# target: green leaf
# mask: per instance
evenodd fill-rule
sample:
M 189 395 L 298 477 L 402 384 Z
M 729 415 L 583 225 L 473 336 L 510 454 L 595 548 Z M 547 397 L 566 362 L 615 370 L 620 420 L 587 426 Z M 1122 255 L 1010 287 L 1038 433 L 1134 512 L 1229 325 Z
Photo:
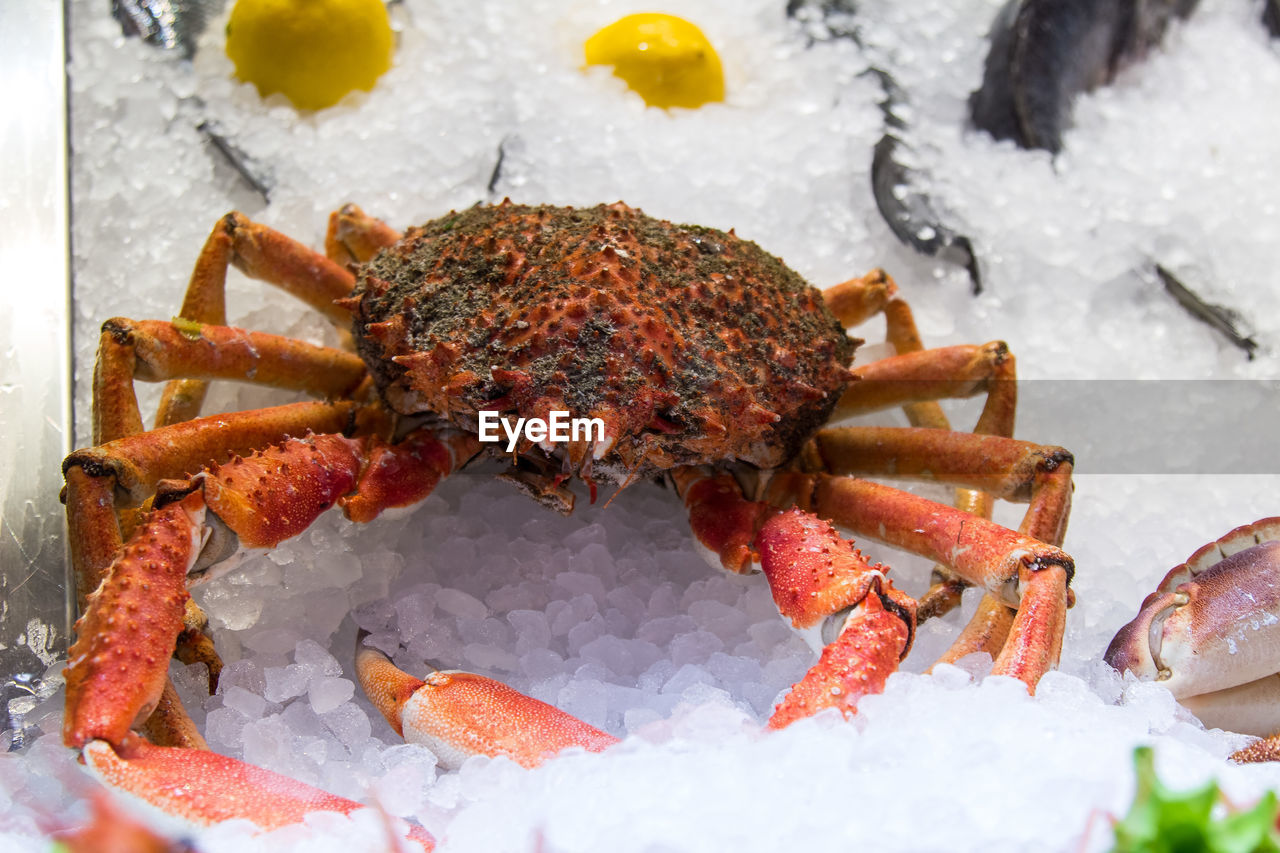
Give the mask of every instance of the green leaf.
M 1183 792 L 1175 792 L 1165 787 L 1155 775 L 1154 754 L 1150 747 L 1140 747 L 1133 753 L 1137 783 L 1134 801 L 1127 815 L 1114 825 L 1115 843 L 1112 853 L 1261 853 L 1280 853 L 1280 835 L 1276 833 L 1277 799 L 1274 792 L 1269 792 L 1251 808 L 1215 820 L 1211 812 L 1222 797 L 1217 783 L 1211 781 L 1198 788 Z

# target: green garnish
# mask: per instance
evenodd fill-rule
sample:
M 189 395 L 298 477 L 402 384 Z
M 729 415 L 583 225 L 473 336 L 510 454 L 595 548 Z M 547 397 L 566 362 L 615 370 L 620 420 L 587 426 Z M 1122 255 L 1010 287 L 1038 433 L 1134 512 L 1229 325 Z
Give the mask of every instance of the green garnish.
M 1211 781 L 1199 788 L 1183 792 L 1174 792 L 1164 786 L 1155 774 L 1153 749 L 1139 746 L 1134 753 L 1137 790 L 1128 814 L 1114 825 L 1115 844 L 1111 853 L 1271 853 L 1280 850 L 1280 834 L 1276 832 L 1277 800 L 1275 792 L 1269 790 L 1251 809 L 1235 811 L 1217 819 L 1212 816 L 1213 809 L 1222 798 L 1217 781 Z

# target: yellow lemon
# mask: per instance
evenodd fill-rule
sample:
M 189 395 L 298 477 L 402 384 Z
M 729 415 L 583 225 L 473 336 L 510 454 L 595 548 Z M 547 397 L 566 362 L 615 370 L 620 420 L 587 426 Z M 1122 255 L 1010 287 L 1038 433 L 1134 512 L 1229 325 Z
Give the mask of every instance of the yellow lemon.
M 235 65 L 237 77 L 255 85 L 262 97 L 281 91 L 297 108 L 317 110 L 334 104 L 353 89 L 371 90 L 379 77 L 390 68 L 394 40 L 384 0 L 237 0 L 227 24 L 226 53 Z
M 660 13 L 644 13 L 626 16 L 596 33 L 585 43 L 586 61 L 588 65 L 613 65 L 615 76 L 622 79 L 651 106 L 692 108 L 724 99 L 724 83 L 721 62 L 715 50 L 698 27 L 682 18 Z

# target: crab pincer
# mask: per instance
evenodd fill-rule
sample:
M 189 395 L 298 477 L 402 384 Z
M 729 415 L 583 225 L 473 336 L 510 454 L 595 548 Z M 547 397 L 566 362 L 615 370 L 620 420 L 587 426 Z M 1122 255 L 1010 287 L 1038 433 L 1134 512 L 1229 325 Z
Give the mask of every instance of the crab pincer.
M 1270 735 L 1280 729 L 1280 621 L 1280 518 L 1268 518 L 1239 528 L 1198 550 L 1192 557 L 1169 572 L 1156 590 L 1144 600 L 1137 616 L 1116 634 L 1103 657 L 1117 670 L 1159 682 L 1208 725 L 1259 735 Z M 1238 760 L 1274 760 L 1280 757 L 1280 740 L 1273 736 L 1236 756 Z

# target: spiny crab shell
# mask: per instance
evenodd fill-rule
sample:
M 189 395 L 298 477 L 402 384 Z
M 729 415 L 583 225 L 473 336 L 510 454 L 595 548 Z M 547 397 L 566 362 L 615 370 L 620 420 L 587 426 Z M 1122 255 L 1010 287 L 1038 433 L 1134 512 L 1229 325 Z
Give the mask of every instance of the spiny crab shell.
M 585 209 L 504 204 L 457 212 L 412 229 L 360 269 L 352 299 L 358 348 L 387 404 L 404 415 L 431 412 L 466 430 L 476 432 L 479 411 L 496 411 L 505 417 L 547 418 L 554 410 L 605 421 L 604 441 L 520 447 L 522 456 L 558 460 L 561 474 L 623 482 L 675 466 L 737 459 L 767 469 L 785 462 L 828 415 L 851 376 L 847 368 L 856 345 L 824 303 L 821 294 L 777 258 L 730 232 L 657 220 L 621 203 Z

